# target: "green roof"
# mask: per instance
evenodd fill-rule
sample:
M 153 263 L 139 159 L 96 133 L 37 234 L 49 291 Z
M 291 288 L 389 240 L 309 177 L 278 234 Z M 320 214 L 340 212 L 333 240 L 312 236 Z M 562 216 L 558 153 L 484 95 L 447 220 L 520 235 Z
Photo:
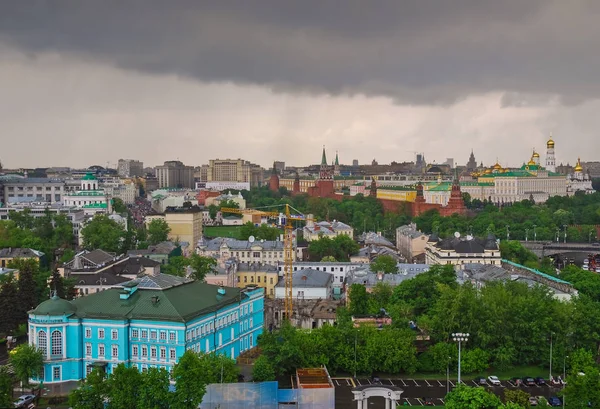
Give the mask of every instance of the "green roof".
M 125 319 L 156 320 L 182 322 L 186 322 L 201 315 L 216 311 L 225 306 L 239 302 L 241 295 L 240 289 L 225 286 L 225 295 L 218 294 L 219 287 L 201 282 L 195 281 L 177 285 L 164 289 L 139 289 L 131 294 L 128 299 L 121 299 L 122 288 L 114 288 L 75 299 L 71 302 L 76 308 L 76 316 L 83 318 Z M 154 297 L 158 297 L 156 303 Z
M 324 146 L 323 148 L 322 157 L 321 165 L 327 165 L 326 155 Z
M 60 316 L 65 315 L 70 316 L 76 312 L 76 307 L 70 302 L 66 300 L 60 298 L 54 295 L 53 297 L 39 304 L 34 310 L 30 311 L 31 314 L 39 315 Z
M 89 196 L 95 196 L 93 197 L 100 196 L 106 196 L 105 192 L 101 190 L 81 190 L 83 191 L 79 191 L 71 193 L 65 194 L 68 196 L 75 196 L 77 197 L 82 196 L 80 197 Z
M 430 191 L 447 191 L 451 189 L 452 183 L 448 182 L 442 182 L 428 188 L 427 190 Z
M 97 179 L 92 173 L 88 172 L 82 179 L 83 180 L 97 180 Z
M 411 185 L 407 185 L 409 186 L 382 186 L 378 187 L 378 190 L 386 190 L 405 191 L 416 191 L 416 187 Z
M 101 208 L 107 208 L 107 204 L 105 203 L 93 203 L 86 205 L 82 206 L 82 208 L 86 209 Z

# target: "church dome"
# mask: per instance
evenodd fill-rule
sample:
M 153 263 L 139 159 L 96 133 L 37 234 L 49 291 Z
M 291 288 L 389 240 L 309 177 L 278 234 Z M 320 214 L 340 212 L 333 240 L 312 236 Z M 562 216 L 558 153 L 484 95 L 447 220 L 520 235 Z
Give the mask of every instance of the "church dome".
M 60 316 L 65 315 L 70 315 L 76 312 L 76 307 L 70 302 L 66 300 L 62 299 L 57 296 L 53 296 L 52 298 L 43 302 L 37 306 L 34 310 L 30 311 L 31 314 L 38 315 Z
M 555 143 L 551 137 L 547 142 L 547 148 L 554 148 L 555 144 Z
M 536 152 L 534 150 L 533 156 L 532 154 L 532 158 L 538 158 L 541 156 Z
M 535 165 L 535 161 L 534 163 L 533 159 L 529 159 L 531 160 L 526 164 L 530 166 L 531 166 Z
M 576 165 L 574 169 L 575 172 L 582 172 L 583 170 L 583 169 L 580 162 L 580 158 L 579 157 Z
M 502 166 L 498 163 L 496 163 L 493 167 L 494 170 L 502 170 Z
M 485 174 L 490 174 L 492 173 L 492 169 L 486 169 L 484 173 Z

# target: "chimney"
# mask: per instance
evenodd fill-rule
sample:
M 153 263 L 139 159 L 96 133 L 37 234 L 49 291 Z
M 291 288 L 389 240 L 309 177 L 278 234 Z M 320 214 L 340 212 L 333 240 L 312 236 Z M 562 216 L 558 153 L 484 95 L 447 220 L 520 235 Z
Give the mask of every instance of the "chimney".
M 152 296 L 151 299 L 151 301 L 153 305 L 157 305 L 159 301 L 160 300 L 158 296 Z
M 378 272 L 377 275 L 377 279 L 380 281 L 382 281 L 384 276 L 383 272 Z
M 222 286 L 220 286 L 217 292 L 218 292 L 219 295 L 225 295 L 226 293 L 226 291 L 224 287 Z

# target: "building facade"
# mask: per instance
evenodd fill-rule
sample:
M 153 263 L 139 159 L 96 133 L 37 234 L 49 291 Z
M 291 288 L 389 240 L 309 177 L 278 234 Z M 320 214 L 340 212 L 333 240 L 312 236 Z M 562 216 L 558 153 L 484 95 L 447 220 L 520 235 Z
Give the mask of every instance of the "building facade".
M 80 181 L 80 190 L 69 192 L 64 195 L 64 205 L 81 208 L 91 208 L 96 207 L 104 209 L 105 212 L 110 212 L 110 198 L 104 190 L 100 188 L 98 179 L 91 173 L 87 173 Z
M 236 286 L 239 288 L 244 288 L 249 285 L 254 285 L 264 289 L 265 293 L 265 297 L 272 298 L 275 296 L 275 286 L 277 285 L 279 278 L 278 268 L 273 265 L 259 263 L 252 264 L 242 263 L 237 264 L 236 279 Z
M 2 182 L 0 186 L 3 186 L 3 204 L 35 203 L 54 204 L 59 204 L 63 202 L 63 197 L 65 193 L 65 183 L 62 179 L 39 178 L 5 178 Z
M 315 222 L 309 214 L 309 216 L 306 225 L 303 229 L 303 235 L 305 240 L 309 242 L 324 237 L 332 238 L 343 235 L 353 238 L 354 229 L 350 226 L 339 221 L 327 222 L 328 221 Z
M 180 161 L 165 161 L 163 165 L 155 167 L 155 174 L 158 181 L 158 188 L 183 188 L 194 189 L 194 168 L 191 166 L 186 166 Z
M 417 259 L 423 257 L 425 252 L 425 248 L 428 238 L 425 234 L 417 230 L 417 226 L 414 222 L 409 225 L 400 226 L 396 230 L 396 246 L 401 255 L 409 262 L 412 262 Z
M 221 237 L 210 240 L 203 239 L 199 242 L 196 250 L 198 255 L 215 258 L 220 266 L 224 267 L 227 261 L 233 260 L 238 262 L 251 264 L 256 263 L 272 265 L 277 265 L 284 262 L 284 241 L 247 241 Z
M 140 177 L 144 175 L 144 170 L 143 162 L 137 160 L 129 159 L 119 159 L 117 171 L 119 176 L 124 177 Z
M 187 242 L 193 249 L 202 237 L 202 226 L 203 212 L 197 209 L 176 208 L 178 209 L 167 209 L 165 213 L 164 218 L 170 229 L 168 239 L 175 242 Z
M 502 265 L 502 260 L 497 240 L 494 235 L 490 234 L 486 239 L 480 239 L 469 236 L 463 238 L 458 233 L 453 237 L 441 240 L 434 234 L 430 236 L 425 248 L 425 258 L 426 264 L 454 265 L 458 269 L 462 269 L 465 264 L 469 264 L 476 263 L 481 264 Z
M 292 280 L 292 295 L 294 299 L 304 300 L 317 299 L 331 299 L 333 296 L 333 275 L 322 271 L 311 269 L 303 269 L 293 272 Z M 285 298 L 285 285 L 283 277 L 275 287 L 275 298 L 280 299 Z
M 29 313 L 29 343 L 41 349 L 44 355 L 44 365 L 41 377 L 33 380 L 51 384 L 81 381 L 96 367 L 100 367 L 110 374 L 118 364 L 134 366 L 143 372 L 151 367 L 163 368 L 171 371 L 186 350 L 208 353 L 215 352 L 236 359 L 240 353 L 254 347 L 258 336 L 262 333 L 264 301 L 263 289 L 251 287 L 241 290 L 236 288 L 212 286 L 172 276 L 161 275 L 133 280 L 119 287 L 69 301 L 54 297 L 43 302 Z
M 241 159 L 213 159 L 209 161 L 207 176 L 207 182 L 242 182 L 249 183 L 251 187 L 257 187 L 262 183 L 263 177 L 263 171 L 261 167 L 248 161 Z

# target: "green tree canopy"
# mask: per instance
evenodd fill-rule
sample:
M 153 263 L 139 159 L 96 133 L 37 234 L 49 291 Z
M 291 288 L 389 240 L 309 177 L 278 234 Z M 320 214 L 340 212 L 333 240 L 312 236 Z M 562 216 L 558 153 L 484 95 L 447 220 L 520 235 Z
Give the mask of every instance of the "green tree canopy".
M 252 376 L 254 382 L 272 381 L 275 380 L 275 371 L 272 364 L 269 359 L 264 355 L 260 355 L 256 360 L 253 365 Z
M 32 378 L 37 378 L 42 373 L 43 367 L 43 354 L 41 350 L 32 345 L 26 344 L 22 344 L 10 351 L 9 357 L 9 361 L 14 370 L 15 375 L 24 386 L 29 386 L 29 380 Z
M 155 245 L 168 240 L 168 236 L 171 230 L 167 222 L 163 219 L 155 219 L 148 223 L 147 230 L 147 240 L 151 245 Z
M 501 407 L 502 403 L 498 397 L 492 393 L 488 392 L 483 387 L 470 387 L 462 385 L 458 386 L 445 397 L 445 407 L 449 409 L 496 409 Z
M 192 254 L 188 260 L 189 265 L 192 270 L 192 277 L 196 280 L 203 281 L 208 274 L 218 274 L 216 269 L 217 263 L 215 259 L 211 257 L 207 257 L 201 256 L 197 254 Z
M 83 237 L 83 247 L 89 250 L 100 249 L 109 252 L 119 253 L 121 249 L 121 245 L 126 233 L 122 225 L 105 215 L 101 215 L 99 214 L 94 217 L 80 232 Z
M 396 259 L 389 255 L 381 255 L 376 258 L 371 264 L 371 270 L 375 272 L 381 272 L 387 274 L 394 274 L 398 273 L 398 269 Z
M 69 396 L 69 405 L 74 409 L 105 409 L 104 401 L 108 396 L 108 384 L 106 381 L 106 375 L 104 370 L 99 368 L 94 368 L 91 373 L 87 375 L 85 379 L 81 381 L 79 387 L 72 391 Z

